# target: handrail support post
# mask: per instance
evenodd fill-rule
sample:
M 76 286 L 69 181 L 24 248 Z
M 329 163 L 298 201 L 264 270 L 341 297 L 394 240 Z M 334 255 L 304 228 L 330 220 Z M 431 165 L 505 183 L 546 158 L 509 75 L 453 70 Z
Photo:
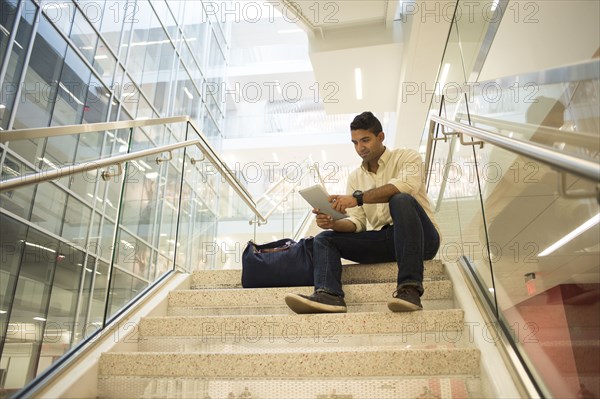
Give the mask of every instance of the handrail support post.
M 106 170 L 101 173 L 101 177 L 104 181 L 108 181 L 115 177 L 121 176 L 123 172 L 123 168 L 121 163 L 119 163 L 114 166 L 117 166 L 117 172 L 110 172 Z

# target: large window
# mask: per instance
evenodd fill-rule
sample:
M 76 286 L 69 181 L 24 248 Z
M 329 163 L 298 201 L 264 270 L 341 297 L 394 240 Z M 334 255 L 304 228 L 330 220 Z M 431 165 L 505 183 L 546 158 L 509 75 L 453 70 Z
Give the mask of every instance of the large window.
M 5 250 L 0 265 L 0 369 L 8 370 L 1 390 L 18 390 L 73 346 L 99 328 L 126 303 L 164 273 L 176 266 L 186 269 L 198 256 L 195 245 L 182 245 L 176 260 L 178 223 L 185 223 L 186 238 L 197 239 L 214 231 L 214 218 L 200 205 L 206 198 L 203 185 L 190 181 L 192 174 L 183 179 L 183 151 L 173 154 L 175 159 L 158 164 L 153 156 L 127 164 L 125 184 L 120 176 L 104 181 L 97 170 L 0 193 L 0 242 Z M 128 0 L 90 0 L 64 1 L 0 0 L 0 103 L 0 131 L 173 116 L 188 113 L 219 145 L 223 105 L 211 103 L 212 117 L 203 103 L 203 83 L 209 69 L 212 80 L 224 81 L 224 76 L 215 76 L 215 70 L 224 73 L 227 45 L 212 32 L 220 27 L 207 23 L 202 1 Z M 0 133 L 0 163 L 3 179 L 84 162 L 185 139 L 185 126 L 127 129 L 2 142 Z M 181 187 L 185 187 L 185 217 L 179 214 Z M 207 41 L 213 41 L 211 54 Z

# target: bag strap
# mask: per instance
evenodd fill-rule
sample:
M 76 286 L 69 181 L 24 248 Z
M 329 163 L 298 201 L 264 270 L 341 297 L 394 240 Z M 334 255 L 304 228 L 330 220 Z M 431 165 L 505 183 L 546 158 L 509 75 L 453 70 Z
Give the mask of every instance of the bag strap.
M 290 247 L 291 246 L 287 245 L 283 247 L 273 248 L 268 248 L 262 249 L 257 252 L 261 253 L 273 253 L 286 251 L 290 249 Z
M 291 246 L 297 244 L 293 240 L 285 239 L 261 245 L 257 245 L 253 242 L 249 241 L 248 245 L 252 247 L 252 251 L 255 253 L 271 253 L 280 252 L 288 250 Z

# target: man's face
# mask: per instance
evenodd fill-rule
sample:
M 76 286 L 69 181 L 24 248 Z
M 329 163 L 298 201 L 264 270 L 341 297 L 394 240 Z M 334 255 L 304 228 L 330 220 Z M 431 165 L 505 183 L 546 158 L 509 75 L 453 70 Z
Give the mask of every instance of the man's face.
M 384 141 L 384 133 L 380 132 L 377 136 L 368 130 L 357 129 L 351 131 L 352 142 L 358 155 L 363 159 L 363 162 L 369 162 L 379 158 L 384 150 L 383 139 Z

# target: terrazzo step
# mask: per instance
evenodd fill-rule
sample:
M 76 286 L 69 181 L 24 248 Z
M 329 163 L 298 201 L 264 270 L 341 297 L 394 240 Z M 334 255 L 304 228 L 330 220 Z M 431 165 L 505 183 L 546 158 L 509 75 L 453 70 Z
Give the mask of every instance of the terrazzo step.
M 140 351 L 187 351 L 196 346 L 202 350 L 216 350 L 214 344 L 224 343 L 229 349 L 232 343 L 239 346 L 250 345 L 252 350 L 267 350 L 305 348 L 309 345 L 314 349 L 330 350 L 331 348 L 352 345 L 371 345 L 385 343 L 391 345 L 410 345 L 428 343 L 454 346 L 458 343 L 466 341 L 464 318 L 464 312 L 460 309 L 449 310 L 396 313 L 389 312 L 341 314 L 283 315 L 165 317 L 148 317 L 140 321 L 138 342 Z
M 457 376 L 414 378 L 362 378 L 342 379 L 338 378 L 318 379 L 234 379 L 184 378 L 130 377 L 113 377 L 100 377 L 98 386 L 103 398 L 142 398 L 165 399 L 177 398 L 186 399 L 200 399 L 204 398 L 219 399 L 243 398 L 248 399 L 389 399 L 413 399 L 417 398 L 438 399 L 458 399 L 481 398 L 481 380 L 468 376 Z
M 414 349 L 382 347 L 374 346 L 356 348 L 342 351 L 314 352 L 262 353 L 183 353 L 153 352 L 105 353 L 101 355 L 99 363 L 99 375 L 104 377 L 113 376 L 176 377 L 233 378 L 330 378 L 414 376 L 465 375 L 478 375 L 480 366 L 480 351 L 474 348 L 426 348 Z
M 151 337 L 141 340 L 138 345 L 138 352 L 163 352 L 186 353 L 221 354 L 268 354 L 328 352 L 335 352 L 351 350 L 367 345 L 395 349 L 441 349 L 468 348 L 472 345 L 465 339 L 455 343 L 456 339 L 461 339 L 462 332 L 452 332 L 453 336 L 449 332 L 437 333 L 428 332 L 428 334 L 415 335 L 405 338 L 398 335 L 378 335 L 374 334 L 307 338 L 298 339 L 292 335 L 287 337 L 262 338 L 257 337 L 263 341 L 255 342 L 256 336 L 241 337 L 237 336 L 225 342 L 217 338 L 210 339 L 181 337 Z M 447 336 L 450 343 L 443 343 Z M 420 343 L 421 338 L 430 342 Z M 440 341 L 439 345 L 434 342 Z
M 264 314 L 292 314 L 291 310 L 285 305 L 284 296 L 288 293 L 312 294 L 314 287 L 284 287 L 280 288 L 245 289 L 237 288 L 179 290 L 170 292 L 168 302 L 168 315 L 243 314 L 250 314 L 254 312 Z M 378 283 L 374 284 L 351 284 L 344 286 L 346 302 L 349 306 L 349 312 L 374 311 L 382 311 L 389 312 L 386 305 L 396 287 L 396 283 Z M 442 309 L 454 307 L 452 282 L 448 280 L 424 281 L 424 287 L 425 291 L 422 298 L 425 309 Z
M 256 306 L 225 306 L 203 307 L 190 306 L 186 307 L 168 307 L 167 316 L 219 316 L 242 315 L 294 315 L 295 313 L 284 303 L 279 304 Z M 374 302 L 372 303 L 347 303 L 347 313 L 353 313 L 378 312 L 390 312 L 385 302 Z M 422 304 L 425 310 L 437 310 L 452 309 L 456 307 L 453 299 L 440 299 L 422 300 Z
M 228 334 L 206 337 L 185 337 L 157 336 L 143 337 L 138 340 L 138 352 L 144 352 L 216 353 L 261 353 L 328 352 L 353 349 L 364 346 L 374 346 L 401 349 L 421 349 L 471 347 L 472 343 L 467 332 L 463 331 L 414 331 L 409 334 L 360 334 L 344 335 L 338 334 L 331 328 L 320 335 L 316 335 L 314 330 L 310 336 L 303 337 L 297 334 L 295 330 L 290 329 L 282 336 L 275 336 L 263 335 L 255 331 L 233 331 Z
M 390 282 L 396 281 L 397 271 L 397 263 L 382 263 L 378 264 L 343 264 L 342 284 L 362 284 L 367 283 Z M 202 288 L 212 288 L 241 287 L 241 269 L 233 270 L 205 270 L 192 272 L 191 289 Z M 425 261 L 424 278 L 445 278 L 444 266 L 441 261 L 436 260 Z

